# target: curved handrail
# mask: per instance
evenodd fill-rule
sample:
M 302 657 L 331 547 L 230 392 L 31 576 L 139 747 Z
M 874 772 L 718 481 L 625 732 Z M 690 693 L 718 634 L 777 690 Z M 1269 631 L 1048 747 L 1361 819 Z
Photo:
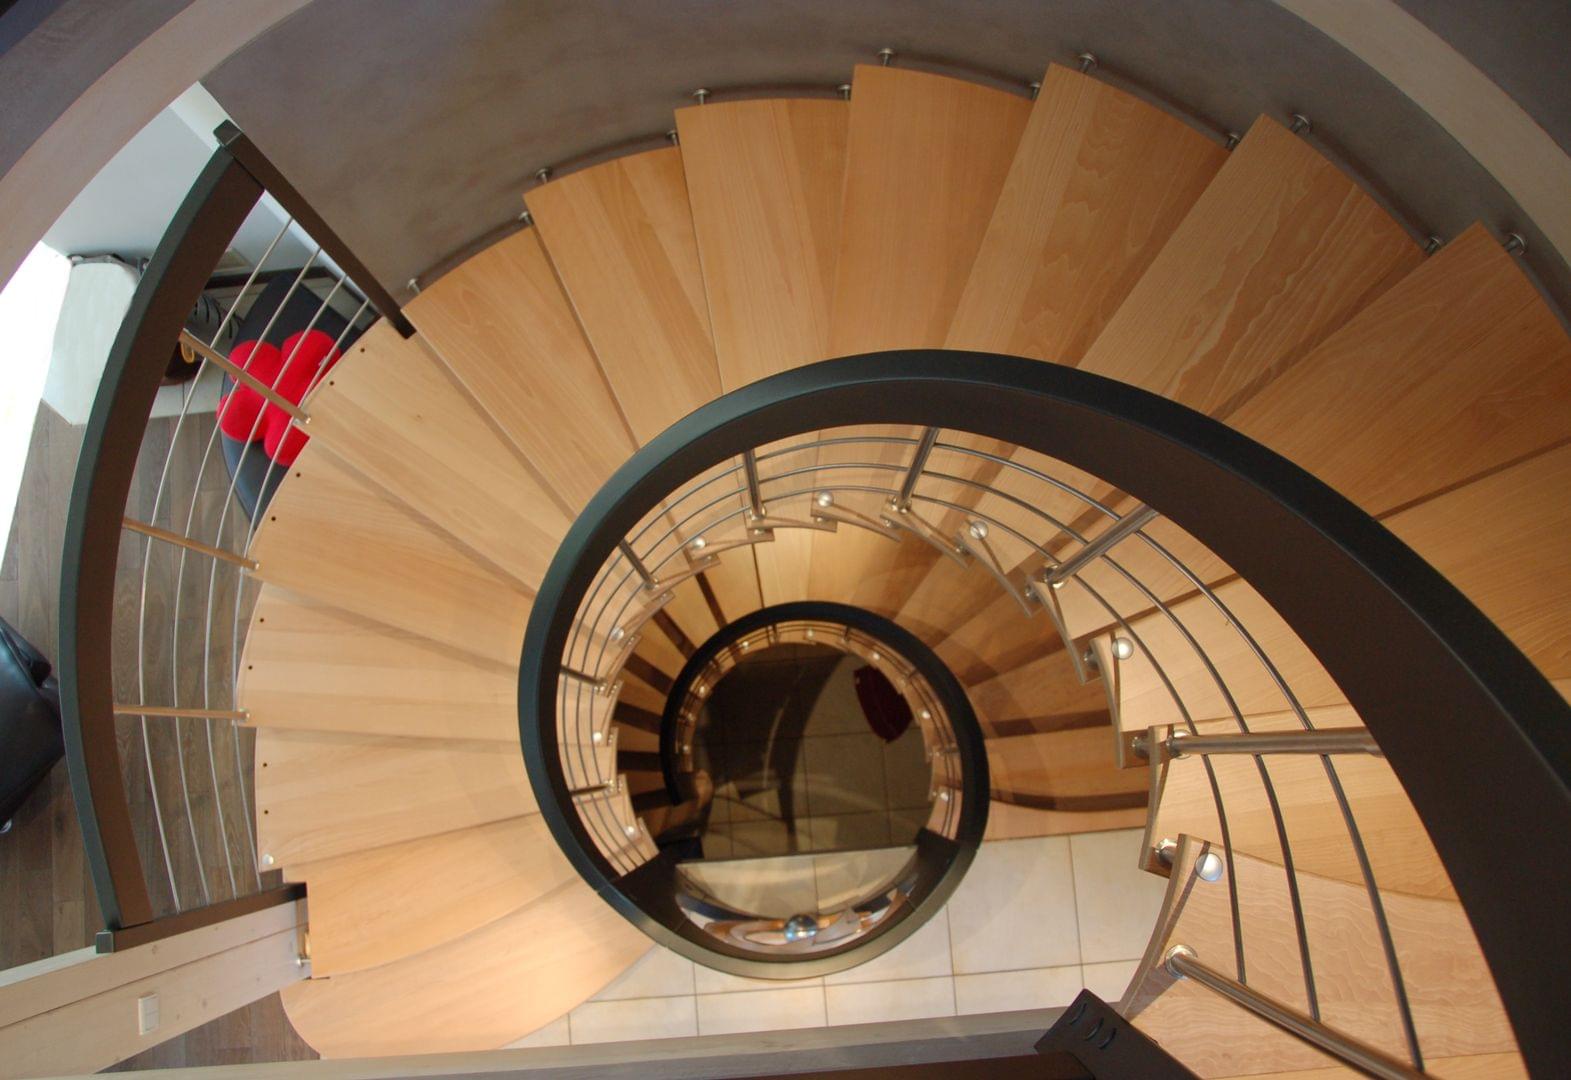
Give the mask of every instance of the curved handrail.
M 1432 837 L 1480 941 L 1530 1069 L 1556 1075 L 1571 1070 L 1571 1053 L 1557 1020 L 1571 1011 L 1571 987 L 1557 959 L 1571 949 L 1571 930 L 1561 917 L 1571 884 L 1556 853 L 1571 833 L 1571 708 L 1513 643 L 1459 591 L 1389 531 L 1303 469 L 1213 419 L 1145 391 L 1075 369 L 999 355 L 945 351 L 897 351 L 826 361 L 743 387 L 679 421 L 631 458 L 594 498 L 570 531 L 539 589 L 522 652 L 519 704 L 526 765 L 543 807 L 566 802 L 559 776 L 553 710 L 562 649 L 580 600 L 615 546 L 671 491 L 732 455 L 810 430 L 879 423 L 953 427 L 1029 448 L 1100 476 L 1173 520 L 1230 565 L 1282 615 L 1338 684 L 1376 739 Z M 621 910 L 616 888 L 599 867 L 576 820 L 548 813 L 548 824 L 582 875 Z
M 127 517 L 126 508 L 156 393 L 177 343 L 196 340 L 184 332 L 188 318 L 238 231 L 265 192 L 286 208 L 286 222 L 240 290 L 247 292 L 281 237 L 291 226 L 306 226 L 319 241 L 316 249 L 358 277 L 358 283 L 341 274 L 338 287 L 366 296 L 355 319 L 371 305 L 405 336 L 413 332 L 389 294 L 268 160 L 230 123 L 215 132 L 220 144 L 178 208 L 139 282 L 111 349 L 84 435 L 65 530 L 61 568 L 59 664 L 66 757 L 87 861 L 106 928 L 99 936 L 100 952 L 133 945 L 299 897 L 298 884 L 249 893 L 252 880 L 262 890 L 260 867 L 231 863 L 230 850 L 241 834 L 226 825 L 221 804 L 214 809 L 230 898 L 193 907 L 180 903 L 146 737 L 148 715 L 206 722 L 208 771 L 219 788 L 212 723 L 240 719 L 240 714 L 213 706 L 207 661 L 212 651 L 218 562 L 247 568 L 249 561 L 223 544 L 227 502 L 210 545 L 194 535 L 195 501 L 181 531 L 176 521 L 168 531 Z M 178 627 L 187 550 L 212 558 L 202 616 L 200 708 L 179 700 L 179 676 L 188 666 L 177 636 L 172 637 L 168 664 L 176 700 L 150 703 L 140 680 L 146 672 L 147 584 L 144 576 L 135 635 L 138 702 L 116 704 L 112 665 L 117 568 L 123 529 L 141 535 L 144 555 L 153 539 L 175 545 L 179 564 L 170 625 Z M 158 919 L 130 815 L 115 715 L 141 716 L 153 811 L 176 914 Z M 231 307 L 211 342 L 196 341 L 202 365 L 228 363 L 213 348 L 235 315 Z M 167 455 L 154 488 L 153 517 L 170 494 Z M 246 847 L 255 848 L 243 783 L 239 788 Z M 196 476 L 198 486 L 219 438 L 216 422 Z M 234 603 L 230 646 L 238 656 L 240 603 Z M 184 758 L 175 760 L 189 816 L 190 802 Z M 201 850 L 194 817 L 186 819 L 200 872 Z M 178 415 L 170 447 L 188 416 L 189 398 Z M 213 902 L 203 876 L 200 900 Z M 237 771 L 241 766 L 239 743 L 233 739 Z

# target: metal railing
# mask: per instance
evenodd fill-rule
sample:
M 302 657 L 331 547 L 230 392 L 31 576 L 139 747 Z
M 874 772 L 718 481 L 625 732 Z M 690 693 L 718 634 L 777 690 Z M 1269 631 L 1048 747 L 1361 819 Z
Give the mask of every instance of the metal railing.
M 62 567 L 61 687 L 68 762 L 86 853 L 106 928 L 99 936 L 100 951 L 128 947 L 300 896 L 257 862 L 252 791 L 253 740 L 236 695 L 240 659 L 256 590 L 250 549 L 267 500 L 285 470 L 279 447 L 264 448 L 264 419 L 275 412 L 284 424 L 277 443 L 300 438 L 308 418 L 299 402 L 319 378 L 377 313 L 411 333 L 391 299 L 340 240 L 232 124 L 216 132 L 220 145 L 176 214 L 137 289 L 111 351 L 86 432 L 71 501 Z M 215 272 L 266 192 L 287 215 L 242 279 Z M 159 385 L 177 350 L 193 371 L 172 409 L 153 413 Z M 223 306 L 216 327 L 193 332 L 187 318 L 201 298 Z M 248 356 L 230 355 L 242 323 L 259 347 Z M 266 342 L 278 347 L 278 366 L 270 371 L 255 355 Z M 285 310 L 303 313 L 299 326 L 279 322 Z
M 811 943 L 776 940 L 780 928 L 754 914 L 721 906 L 672 865 L 645 874 L 657 888 L 625 890 L 647 930 L 662 913 L 665 930 L 679 933 L 672 946 L 706 952 L 705 962 L 792 963 L 815 959 L 843 966 L 863 960 L 874 937 L 885 949 L 900 939 L 889 935 L 904 920 L 918 921 L 953 890 L 986 826 L 987 777 L 979 730 L 953 677 L 935 686 L 941 665 L 912 636 L 869 614 L 829 603 L 788 605 L 729 613 L 733 620 L 691 657 L 669 691 L 661 729 L 661 755 L 673 804 L 685 797 L 683 779 L 673 771 L 688 754 L 701 706 L 721 680 L 753 647 L 795 642 L 824 645 L 861 658 L 886 674 L 911 707 L 932 773 L 929 839 L 918 848 L 893 893 L 874 889 L 822 918 L 834 930 Z M 802 447 L 754 456 L 750 451 L 662 500 L 657 511 L 615 545 L 577 609 L 563 656 L 554 717 L 557 775 L 572 800 L 574 822 L 612 881 L 642 880 L 636 872 L 662 857 L 643 820 L 634 813 L 615 759 L 613 717 L 626 668 L 647 626 L 681 589 L 697 589 L 697 576 L 787 528 L 832 530 L 837 526 L 824 517 L 782 515 L 759 499 L 760 471 Z M 827 510 L 824 492 L 809 491 L 816 514 Z
M 1375 748 L 1367 732 L 1319 731 L 1266 648 L 1210 584 L 1145 530 L 1160 516 L 1143 504 L 1120 515 L 1111 506 L 1119 500 L 990 450 L 978 450 L 969 434 L 930 427 L 915 436 L 837 428 L 809 438 L 743 452 L 738 462 L 715 470 L 663 502 L 661 510 L 619 547 L 581 607 L 568 651 L 578 669 L 599 672 L 598 684 L 611 687 L 637 639 L 620 631 L 645 617 L 628 615 L 655 588 L 657 603 L 666 604 L 680 584 L 665 585 L 692 571 L 696 553 L 706 567 L 740 549 L 771 541 L 778 530 L 859 527 L 895 539 L 903 534 L 922 539 L 943 556 L 984 565 L 1027 611 L 1057 606 L 1059 588 L 1070 585 L 1088 592 L 1131 651 L 1152 667 L 1188 726 L 1167 743 L 1208 753 L 1228 749 L 1253 755 L 1275 826 L 1310 1014 L 1319 1020 L 1314 966 L 1289 832 L 1267 755 L 1290 749 L 1321 755 L 1333 798 L 1346 822 L 1347 841 L 1360 867 L 1375 932 L 1386 958 L 1409 1052 L 1417 1063 L 1422 1058 L 1389 925 L 1361 831 L 1330 754 Z M 1254 732 L 1228 681 L 1245 675 L 1211 653 L 1178 607 L 1156 593 L 1115 556 L 1125 544 L 1143 543 L 1221 614 L 1277 689 L 1279 708 L 1291 712 L 1304 734 Z M 1171 670 L 1176 665 L 1203 670 L 1212 690 L 1226 702 L 1237 736 L 1204 735 Z M 624 822 L 593 804 L 579 804 L 585 827 L 621 873 L 632 871 L 640 860 L 618 849 Z M 571 779 L 591 766 L 583 756 L 585 721 L 609 721 L 609 713 L 562 709 L 560 734 L 564 766 Z M 1099 560 L 1134 588 L 1143 603 L 1134 611 L 1121 611 L 1081 573 Z M 1176 632 L 1183 645 L 1176 656 L 1147 642 L 1137 623 L 1147 610 Z M 1106 520 L 1096 531 L 1070 523 L 1079 516 L 1042 510 L 1050 492 L 1071 497 L 1077 509 Z M 1228 874 L 1237 975 L 1246 980 L 1247 963 L 1234 876 Z M 1228 860 L 1233 856 L 1224 786 L 1205 761 Z M 716 657 L 714 674 L 694 685 L 691 694 L 700 696 L 717 682 L 730 649 Z M 677 707 L 679 741 L 697 718 L 689 700 Z M 1044 643 L 1080 655 L 1085 645 L 1072 638 Z M 1055 611 L 1043 634 L 1065 633 L 1063 614 Z M 944 528 L 946 518 L 963 518 L 964 528 Z M 975 479 L 997 469 L 991 483 Z
M 858 528 L 932 546 L 933 555 L 979 569 L 1042 626 L 1044 651 L 1065 646 L 1082 675 L 1118 687 L 1121 666 L 1142 665 L 1177 718 L 1176 733 L 1145 732 L 1138 716 L 1122 718 L 1149 754 L 1184 753 L 1204 772 L 1219 826 L 1215 879 L 1225 878 L 1232 955 L 1217 959 L 1241 987 L 1268 962 L 1250 951 L 1235 867 L 1228 806 L 1241 792 L 1213 763 L 1229 752 L 1251 762 L 1275 849 L 1249 853 L 1279 866 L 1283 888 L 1270 899 L 1298 956 L 1304 1017 L 1331 1046 L 1367 1044 L 1321 1017 L 1318 988 L 1346 975 L 1316 951 L 1292 827 L 1275 788 L 1283 761 L 1320 759 L 1327 803 L 1343 821 L 1345 856 L 1383 967 L 1393 1025 L 1372 1042 L 1402 1069 L 1422 1070 L 1423 1047 L 1375 865 L 1336 754 L 1383 755 L 1427 827 L 1481 943 L 1524 1054 L 1553 1056 L 1564 1048 L 1538 1024 L 1547 999 L 1567 996 L 1545 956 L 1541 921 L 1520 922 L 1512 909 L 1528 883 L 1543 890 L 1528 903 L 1551 917 L 1541 852 L 1570 821 L 1567 706 L 1502 634 L 1429 567 L 1355 507 L 1264 448 L 1181 406 L 1083 372 L 1003 357 L 906 352 L 826 362 L 747 387 L 684 419 L 638 454 L 576 522 L 535 603 L 521 671 L 522 731 L 532 780 L 549 791 L 561 727 L 530 724 L 531 704 L 555 703 L 556 671 L 603 663 L 638 590 L 670 591 L 732 549 L 770 542 L 783 530 Z M 1302 644 L 1341 690 L 1363 727 L 1318 727 L 1281 654 Z M 1288 644 L 1230 606 L 1235 577 L 1258 592 L 1294 632 Z M 1071 629 L 1061 601 L 1074 589 L 1102 613 L 1090 628 Z M 550 821 L 570 855 L 588 838 L 582 821 Z M 1519 806 L 1503 809 L 1489 793 L 1506 776 L 1521 782 Z M 616 554 L 618 543 L 636 549 L 644 578 Z M 608 884 L 590 859 L 574 858 L 589 879 Z M 1115 600 L 1093 578 L 1110 574 L 1120 585 Z M 1411 714 L 1437 725 L 1414 738 Z M 1169 522 L 1188 534 L 1177 546 Z

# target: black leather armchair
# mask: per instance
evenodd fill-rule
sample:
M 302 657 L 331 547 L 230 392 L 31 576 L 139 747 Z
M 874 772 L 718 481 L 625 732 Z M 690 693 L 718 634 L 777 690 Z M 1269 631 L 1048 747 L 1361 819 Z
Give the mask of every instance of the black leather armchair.
M 0 832 L 9 829 L 11 818 L 37 784 L 44 779 L 63 754 L 58 687 L 49 661 L 7 622 L 0 619 Z

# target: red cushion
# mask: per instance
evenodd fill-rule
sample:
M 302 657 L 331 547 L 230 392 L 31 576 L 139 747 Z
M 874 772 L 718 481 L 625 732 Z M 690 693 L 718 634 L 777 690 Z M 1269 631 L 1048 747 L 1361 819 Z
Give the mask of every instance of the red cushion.
M 230 352 L 231 361 L 296 406 L 319 377 L 340 358 L 332 337 L 316 329 L 288 336 L 281 347 L 253 341 L 239 342 Z M 284 467 L 292 464 L 309 439 L 304 432 L 290 424 L 289 414 L 245 384 L 237 383 L 219 400 L 218 423 L 224 434 L 245 444 L 260 438 L 269 457 Z

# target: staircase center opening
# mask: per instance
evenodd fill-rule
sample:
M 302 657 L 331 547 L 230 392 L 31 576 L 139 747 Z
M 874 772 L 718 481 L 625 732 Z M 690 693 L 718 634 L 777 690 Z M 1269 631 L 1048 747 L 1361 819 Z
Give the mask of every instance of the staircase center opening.
M 932 769 L 910 707 L 885 675 L 868 661 L 824 645 L 782 644 L 754 652 L 724 676 L 700 711 L 692 742 L 695 765 L 711 774 L 715 796 L 701 836 L 705 858 L 752 858 L 909 846 L 929 818 L 934 797 Z

